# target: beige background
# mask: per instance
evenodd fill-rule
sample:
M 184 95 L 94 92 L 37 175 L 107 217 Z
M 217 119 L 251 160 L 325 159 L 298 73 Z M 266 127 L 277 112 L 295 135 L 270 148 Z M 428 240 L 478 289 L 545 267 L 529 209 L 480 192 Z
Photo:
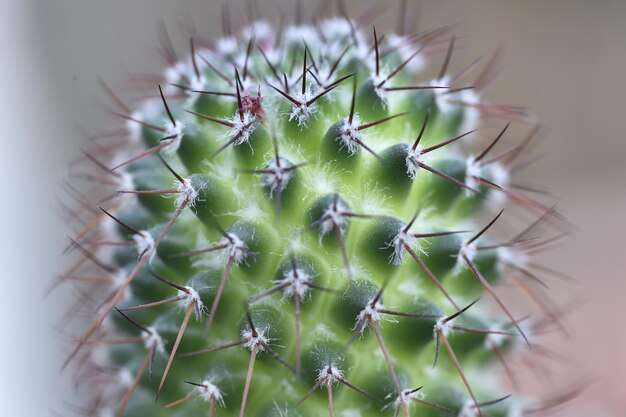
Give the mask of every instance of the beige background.
M 473 57 L 504 46 L 503 71 L 489 96 L 491 100 L 532 107 L 547 128 L 543 159 L 524 174 L 526 179 L 545 185 L 561 197 L 561 210 L 579 229 L 569 241 L 545 258 L 545 263 L 579 278 L 581 285 L 557 287 L 557 299 L 587 301 L 568 317 L 574 334 L 570 341 L 554 341 L 554 347 L 575 359 L 571 375 L 589 375 L 597 382 L 563 416 L 626 416 L 626 368 L 626 280 L 624 264 L 626 260 L 626 136 L 626 1 L 498 1 L 426 1 L 420 24 L 425 29 L 458 22 L 462 48 L 454 57 L 456 63 L 468 62 Z M 101 76 L 114 86 L 120 86 L 126 69 L 141 71 L 159 70 L 161 64 L 155 50 L 157 21 L 163 17 L 182 52 L 184 43 L 176 24 L 192 15 L 200 30 L 219 35 L 219 1 L 96 0 L 4 1 L 0 3 L 0 113 L 3 192 L 2 199 L 0 253 L 5 293 L 0 302 L 3 342 L 0 346 L 0 389 L 2 416 L 49 416 L 49 408 L 60 409 L 60 378 L 57 371 L 60 356 L 50 335 L 50 312 L 63 302 L 60 297 L 42 301 L 42 286 L 60 265 L 59 250 L 64 231 L 53 213 L 54 197 L 66 162 L 76 154 L 80 138 L 73 126 L 79 125 L 94 130 L 106 126 L 107 119 L 98 105 L 97 76 Z M 394 23 L 393 11 L 376 20 L 380 27 Z M 362 1 L 347 1 L 352 9 L 362 9 Z M 560 372 L 551 384 L 567 380 L 566 373 Z M 531 388 L 539 392 L 545 387 L 534 382 Z

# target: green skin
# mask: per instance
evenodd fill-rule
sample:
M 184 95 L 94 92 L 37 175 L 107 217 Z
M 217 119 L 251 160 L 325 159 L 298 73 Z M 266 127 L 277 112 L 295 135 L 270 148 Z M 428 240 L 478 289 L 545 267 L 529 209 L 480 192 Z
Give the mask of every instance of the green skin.
M 151 272 L 177 284 L 194 287 L 207 310 L 212 307 L 228 257 L 221 251 L 188 257 L 171 257 L 184 252 L 211 246 L 222 239 L 221 228 L 239 237 L 252 255 L 233 265 L 209 331 L 205 329 L 206 316 L 197 321 L 193 315 L 178 347 L 178 355 L 239 340 L 247 325 L 244 302 L 274 287 L 295 265 L 313 278 L 315 286 L 300 303 L 301 376 L 261 350 L 256 359 L 245 415 L 264 417 L 284 415 L 320 416 L 328 414 L 328 397 L 325 383 L 301 404 L 297 403 L 317 381 L 319 371 L 330 363 L 341 369 L 346 380 L 383 402 L 365 396 L 338 382 L 332 386 L 335 413 L 358 409 L 361 416 L 394 415 L 393 407 L 380 411 L 396 399 L 394 383 L 375 334 L 369 325 L 350 345 L 358 315 L 386 283 L 381 302 L 395 311 L 443 316 L 457 311 L 406 251 L 401 265 L 393 265 L 390 243 L 421 206 L 422 214 L 411 231 L 423 233 L 464 229 L 482 208 L 488 189 L 477 196 L 421 169 L 414 180 L 407 174 L 406 153 L 429 110 L 432 118 L 421 144 L 424 148 L 458 135 L 464 109 L 459 107 L 455 117 L 443 115 L 423 92 L 392 92 L 385 103 L 375 92 L 367 65 L 355 55 L 337 65 L 336 79 L 356 72 L 357 85 L 356 108 L 364 124 L 407 110 L 409 114 L 362 131 L 362 141 L 378 150 L 379 160 L 359 146 L 353 154 L 337 140 L 351 104 L 351 79 L 317 101 L 318 111 L 305 127 L 287 118 L 293 104 L 267 86 L 265 79 L 283 90 L 258 51 L 250 56 L 248 79 L 253 98 L 261 85 L 263 118 L 256 123 L 249 142 L 229 147 L 215 157 L 230 129 L 182 111 L 190 109 L 215 118 L 239 117 L 234 99 L 197 94 L 185 102 L 167 101 L 175 119 L 186 125 L 179 151 L 164 159 L 179 175 L 190 179 L 199 196 L 194 206 L 184 210 L 157 250 L 156 256 L 136 275 L 119 309 L 174 297 L 178 291 L 156 280 Z M 251 352 L 242 346 L 190 357 L 175 357 L 156 407 L 153 401 L 168 358 L 183 320 L 184 308 L 173 304 L 125 313 L 144 326 L 153 325 L 165 342 L 165 351 L 156 354 L 150 379 L 146 371 L 124 414 L 128 416 L 208 416 L 208 403 L 197 397 L 165 411 L 162 406 L 185 397 L 196 388 L 183 382 L 210 379 L 223 393 L 225 407 L 216 409 L 220 416 L 238 416 Z M 410 415 L 453 416 L 471 399 L 446 350 L 442 347 L 436 369 L 432 369 L 435 352 L 434 327 L 437 319 L 386 316 L 378 323 L 402 390 L 423 386 L 424 398 L 453 411 L 447 411 L 412 402 Z M 421 257 L 461 308 L 482 295 L 483 289 L 468 269 L 455 270 L 456 255 L 466 234 L 420 240 Z M 267 337 L 272 350 L 293 368 L 297 365 L 294 297 L 283 298 L 282 290 L 249 304 L 253 325 Z M 494 375 L 484 376 L 495 355 L 485 346 L 486 335 L 452 332 L 448 337 L 480 403 L 498 398 Z M 176 210 L 175 200 L 152 195 L 138 197 L 115 214 L 138 230 L 149 230 L 155 237 Z M 138 190 L 171 188 L 174 178 L 154 154 L 125 167 Z M 349 219 L 340 227 L 353 277 L 350 282 L 335 229 L 322 237 L 318 222 L 336 200 L 351 212 L 376 216 Z M 273 134 L 281 156 L 292 165 L 307 163 L 293 170 L 285 189 L 279 192 L 263 185 L 260 176 L 242 170 L 264 169 L 274 157 Z M 112 363 L 136 374 L 148 350 L 142 343 L 107 347 Z M 434 152 L 428 164 L 464 182 L 465 161 L 449 151 L 461 145 L 454 144 Z M 475 306 L 453 322 L 481 329 L 509 324 L 505 316 L 487 317 Z M 497 252 L 477 255 L 475 263 L 490 282 L 498 281 Z M 200 65 L 208 90 L 235 92 L 212 69 Z M 114 256 L 118 266 L 130 272 L 137 260 L 136 250 L 123 246 Z M 138 331 L 118 314 L 110 315 L 120 333 L 137 337 Z M 285 70 L 294 57 L 301 63 L 304 48 L 296 44 L 277 66 Z M 316 183 L 322 172 L 334 172 L 334 192 L 323 191 Z M 147 147 L 155 146 L 162 134 L 143 127 L 141 135 Z M 394 85 L 416 85 L 410 73 L 402 70 L 394 80 Z M 240 211 L 252 201 L 264 215 L 248 219 Z M 491 416 L 507 416 L 507 402 L 484 409 Z M 367 212 L 363 194 L 378 201 L 379 212 Z M 160 126 L 168 117 L 164 109 L 146 120 Z M 397 52 L 386 55 L 384 64 L 393 69 L 400 61 Z M 224 59 L 214 64 L 229 75 L 231 70 Z M 133 234 L 120 225 L 119 233 L 129 239 Z M 292 240 L 299 234 L 302 245 L 294 249 Z M 298 93 L 301 85 L 295 82 L 290 94 Z M 281 200 L 278 212 L 276 199 L 280 192 Z M 309 75 L 308 85 L 316 85 Z M 316 45 L 308 45 L 316 53 Z

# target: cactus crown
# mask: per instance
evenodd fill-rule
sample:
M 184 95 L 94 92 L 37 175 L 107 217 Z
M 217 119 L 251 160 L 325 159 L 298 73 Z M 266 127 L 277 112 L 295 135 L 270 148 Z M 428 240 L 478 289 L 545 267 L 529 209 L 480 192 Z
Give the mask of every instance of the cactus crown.
M 546 243 L 531 236 L 538 225 L 555 218 L 554 211 L 514 190 L 508 174 L 518 166 L 529 139 L 498 154 L 491 149 L 506 134 L 509 120 L 528 121 L 523 109 L 486 103 L 482 97 L 492 74 L 489 64 L 473 83 L 462 82 L 473 66 L 452 75 L 447 72 L 455 41 L 447 28 L 412 34 L 392 33 L 382 36 L 359 19 L 337 18 L 275 28 L 267 21 L 257 21 L 214 42 L 191 38 L 191 54 L 179 61 L 168 42 L 163 48 L 169 64 L 162 81 L 134 112 L 113 95 L 126 126 L 97 142 L 84 159 L 99 171 L 89 177 L 110 189 L 95 217 L 71 243 L 81 259 L 65 277 L 86 280 L 94 315 L 68 359 L 84 358 L 79 372 L 91 372 L 108 382 L 98 387 L 95 409 L 127 416 L 158 415 L 287 416 L 331 415 L 519 416 L 524 407 L 519 397 L 505 400 L 490 367 L 508 351 L 528 345 L 532 329 L 511 313 L 492 286 L 509 270 L 532 275 L 527 255 Z M 518 236 L 500 242 L 487 237 L 507 199 L 541 218 Z M 422 76 L 427 60 L 438 61 L 437 53 L 445 54 L 437 77 L 430 80 Z M 495 117 L 500 132 L 492 136 L 489 129 L 477 130 L 482 116 Z M 482 296 L 495 301 L 497 315 L 489 312 L 476 301 Z

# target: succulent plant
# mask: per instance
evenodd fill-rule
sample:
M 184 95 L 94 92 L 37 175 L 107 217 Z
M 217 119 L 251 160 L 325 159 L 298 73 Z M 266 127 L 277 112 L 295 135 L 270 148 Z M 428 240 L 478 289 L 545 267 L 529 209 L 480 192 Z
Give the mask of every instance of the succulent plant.
M 532 119 L 523 108 L 488 103 L 482 96 L 493 77 L 493 59 L 478 72 L 476 62 L 455 73 L 448 73 L 456 43 L 450 27 L 414 33 L 403 29 L 380 36 L 365 16 L 351 19 L 343 12 L 338 17 L 276 27 L 262 19 L 235 26 L 226 16 L 224 37 L 214 40 L 193 36 L 187 57 L 179 60 L 166 35 L 162 47 L 168 67 L 137 108 L 130 108 L 105 86 L 125 126 L 103 133 L 84 154 L 82 177 L 90 181 L 89 196 L 107 189 L 96 204 L 76 189 L 74 193 L 93 218 L 72 238 L 68 250 L 79 256 L 60 281 L 77 283 L 80 294 L 74 313 L 87 309 L 88 320 L 64 364 L 71 364 L 94 413 L 130 416 L 379 416 L 522 416 L 528 408 L 522 397 L 510 398 L 495 368 L 500 365 L 515 381 L 504 357 L 532 346 L 535 327 L 511 312 L 493 285 L 511 279 L 557 323 L 558 317 L 539 296 L 531 254 L 551 241 L 534 236 L 538 226 L 559 221 L 558 215 L 511 181 L 511 173 L 524 166 L 526 151 L 537 129 L 527 123 Z M 508 202 L 538 219 L 509 239 L 495 240 L 491 228 L 500 218 L 514 221 L 516 210 L 502 212 Z M 514 130 L 527 138 L 496 153 L 495 145 Z M 489 117 L 488 128 L 479 124 Z M 476 80 L 466 80 L 475 70 Z

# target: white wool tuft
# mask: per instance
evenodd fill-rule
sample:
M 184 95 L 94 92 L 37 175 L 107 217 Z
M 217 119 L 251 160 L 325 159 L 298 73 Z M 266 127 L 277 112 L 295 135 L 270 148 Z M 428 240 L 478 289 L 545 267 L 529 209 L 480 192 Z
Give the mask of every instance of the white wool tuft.
M 122 387 L 126 388 L 132 386 L 133 383 L 135 378 L 133 374 L 131 373 L 129 369 L 125 368 L 122 368 L 118 370 L 117 375 L 117 381 Z
M 228 121 L 234 125 L 223 137 L 224 140 L 231 140 L 236 137 L 238 138 L 233 142 L 233 146 L 237 146 L 249 143 L 252 134 L 256 128 L 256 118 L 250 111 L 245 111 L 243 114 L 243 121 L 238 112 Z
M 151 263 L 156 254 L 155 247 L 155 241 L 152 235 L 147 230 L 143 230 L 139 232 L 142 234 L 135 234 L 131 237 L 135 242 L 136 248 L 139 256 L 149 256 L 149 260 Z
M 141 143 L 142 131 L 142 125 L 136 121 L 143 121 L 144 113 L 139 110 L 135 110 L 130 116 L 130 118 L 135 120 L 125 120 L 125 126 L 129 133 L 128 137 L 133 144 L 137 144 Z
M 173 136 L 173 138 L 167 139 L 168 144 L 163 148 L 162 147 L 161 153 L 165 156 L 171 156 L 176 153 L 180 146 L 182 139 L 184 135 L 184 131 L 185 125 L 181 122 L 177 120 L 175 124 L 170 120 L 165 121 L 165 130 L 164 137 L 168 137 Z
M 405 245 L 406 245 L 418 252 L 423 252 L 423 250 L 419 244 L 417 238 L 412 235 L 411 231 L 404 231 L 404 225 L 403 228 L 389 244 L 388 246 L 394 248 L 394 251 L 391 257 L 391 263 L 394 265 L 398 265 L 402 264 L 406 250 Z
M 249 251 L 244 241 L 239 238 L 236 234 L 232 233 L 227 233 L 227 235 L 217 244 L 222 245 L 226 245 L 226 253 L 228 257 L 232 257 L 235 264 L 239 264 L 249 255 Z
M 502 347 L 506 341 L 511 343 L 507 347 L 509 354 L 512 358 L 515 354 L 520 354 L 527 347 L 522 337 L 515 337 L 507 334 L 491 333 L 487 335 L 487 336 L 484 342 L 485 349 L 492 350 L 494 346 L 498 347 Z M 524 334 L 528 335 L 532 335 L 534 331 L 529 324 L 521 321 L 520 326 Z M 497 332 L 502 332 L 504 329 L 496 325 L 489 328 L 490 331 Z
M 501 246 L 497 248 L 497 257 L 499 262 L 498 266 L 503 269 L 507 265 L 512 265 L 519 268 L 526 268 L 530 260 L 527 254 L 514 247 Z
M 194 305 L 194 309 L 197 321 L 201 321 L 203 315 L 206 314 L 207 310 L 202 301 L 197 291 L 189 286 L 184 286 L 186 291 L 180 290 L 178 292 L 178 296 L 186 297 L 180 301 L 180 305 L 186 310 L 192 305 Z
M 467 400 L 464 404 L 459 413 L 457 417 L 478 417 L 479 415 L 478 410 L 475 406 L 472 400 Z
M 302 228 L 295 228 L 295 227 L 290 230 L 287 238 L 287 242 L 285 246 L 285 253 L 294 253 L 298 252 L 307 248 L 307 242 L 304 237 L 302 233 Z
M 103 235 L 110 237 L 119 238 L 120 234 L 118 230 L 119 224 L 109 216 L 102 216 L 102 219 L 99 224 L 99 228 Z M 115 210 L 110 210 L 109 213 L 115 214 Z
M 482 168 L 479 162 L 476 161 L 476 158 L 473 154 L 466 159 L 466 166 L 465 185 L 475 190 L 479 187 L 479 183 L 476 178 L 481 177 L 482 173 Z M 468 196 L 472 196 L 474 193 L 470 190 L 464 190 Z
M 200 392 L 200 397 L 207 402 L 214 401 L 221 405 L 219 406 L 225 407 L 222 393 L 216 385 L 207 380 L 202 382 L 202 387 L 198 387 L 198 391 Z
M 260 20 L 252 23 L 243 29 L 242 34 L 243 39 L 247 42 L 254 38 L 256 44 L 265 47 L 270 47 L 274 44 L 275 34 L 273 28 L 269 22 L 264 20 Z
M 118 189 L 124 190 L 131 191 L 135 190 L 133 179 L 131 174 L 127 172 L 122 169 L 116 172 L 120 175 L 116 177 L 118 184 Z M 131 194 L 127 194 L 132 197 L 133 195 Z
M 147 327 L 148 333 L 144 340 L 144 344 L 146 348 L 151 349 L 154 347 L 156 352 L 163 353 L 165 352 L 165 343 L 158 333 L 154 327 Z
M 510 406 L 506 417 L 523 417 L 524 415 L 524 410 L 520 403 L 514 402 Z
M 329 339 L 335 339 L 337 336 L 331 329 L 328 325 L 321 323 L 317 323 L 312 333 L 312 335 L 318 336 L 322 338 Z
M 420 287 L 416 281 L 410 280 L 412 281 L 404 281 L 399 283 L 398 288 L 401 291 L 406 294 L 411 295 L 416 299 L 422 295 L 423 295 L 423 291 Z
M 248 196 L 247 202 L 245 197 L 242 196 L 243 203 L 242 201 L 240 207 L 234 214 L 241 219 L 256 221 L 264 219 L 268 217 L 268 215 L 263 209 L 257 201 L 253 200 Z
M 376 322 L 382 320 L 383 318 L 379 310 L 383 308 L 382 302 L 378 301 L 372 306 L 373 300 L 370 300 L 365 307 L 359 314 L 357 317 L 354 328 L 351 330 L 355 330 L 364 323 L 367 324 L 361 327 L 360 331 L 361 335 L 365 329 L 370 318 Z
M 235 53 L 239 51 L 238 41 L 235 37 L 232 36 L 228 37 L 223 37 L 217 40 L 216 44 L 216 48 L 219 53 L 223 55 L 230 56 Z
M 348 208 L 343 204 L 341 200 L 337 200 L 337 203 L 331 203 L 327 208 L 323 214 L 321 218 L 324 219 L 319 224 L 320 236 L 323 236 L 334 230 L 337 225 L 342 231 L 349 218 L 342 213 L 348 212 Z
M 361 125 L 361 118 L 356 113 L 353 118 L 352 123 L 349 122 L 349 118 L 344 118 L 341 128 L 341 135 L 335 138 L 336 140 L 341 142 L 340 149 L 347 148 L 350 154 L 350 155 L 354 155 L 358 149 L 360 145 L 356 142 L 362 140 L 362 135 L 359 129 Z
M 446 321 L 446 317 L 442 316 L 437 321 L 434 327 L 433 331 L 435 338 L 440 331 L 446 338 L 451 331 L 452 329 L 452 320 L 448 321 Z
M 142 135 L 143 126 L 138 122 L 146 121 L 157 117 L 161 114 L 163 107 L 161 103 L 155 100 L 146 100 L 143 104 L 140 109 L 134 111 L 126 121 L 125 124 L 126 128 L 129 132 L 129 138 L 132 144 L 143 146 Z
M 306 177 L 306 182 L 305 186 L 310 190 L 318 195 L 322 195 L 331 194 L 337 191 L 340 180 L 339 171 L 336 166 L 335 166 L 329 162 L 322 165 L 318 161 L 313 170 L 312 168 Z
M 510 172 L 506 167 L 499 163 L 490 164 L 490 168 L 493 179 L 495 183 L 504 188 L 507 188 L 510 183 Z
M 504 189 L 508 188 L 510 184 L 510 174 L 508 170 L 502 164 L 498 163 L 494 163 L 489 165 L 490 173 L 491 173 L 493 182 Z M 507 199 L 507 195 L 503 192 L 499 190 L 491 189 L 488 194 L 488 202 L 489 206 L 494 207 L 502 207 L 505 203 Z
M 277 159 L 272 160 L 262 169 L 269 172 L 262 173 L 261 178 L 262 185 L 270 189 L 272 194 L 276 192 L 281 193 L 287 186 L 295 170 L 291 169 L 292 165 L 286 158 L 279 157 L 280 165 L 279 167 Z
M 475 105 L 481 103 L 481 98 L 475 89 L 466 89 L 458 91 L 454 93 L 448 93 L 448 89 L 434 89 L 435 99 L 437 107 L 442 114 L 449 115 L 456 111 L 463 111 L 463 119 L 460 128 L 463 132 L 475 129 L 477 128 L 480 120 L 480 111 Z M 451 79 L 450 75 L 445 75 L 441 80 L 431 80 L 429 85 L 450 87 Z M 461 102 L 469 105 L 458 104 L 453 102 Z
M 402 390 L 396 397 L 393 403 L 393 407 L 396 411 L 401 409 L 408 408 L 411 403 L 413 396 L 414 393 L 411 393 L 412 390 L 406 389 L 407 390 Z
M 187 65 L 182 61 L 178 61 L 173 65 L 165 69 L 164 73 L 164 77 L 167 85 L 172 84 L 178 83 L 187 71 Z
M 350 21 L 343 17 L 341 18 L 332 18 L 321 22 L 321 28 L 326 38 L 330 40 L 351 37 L 353 31 L 353 27 Z
M 464 269 L 466 265 L 464 258 L 464 256 L 471 262 L 472 262 L 477 253 L 476 241 L 469 244 L 465 240 L 461 246 L 459 252 L 456 257 L 455 272 L 457 273 Z
M 426 67 L 427 61 L 424 54 L 420 53 L 415 56 L 411 57 L 414 53 L 422 47 L 422 45 L 415 45 L 411 40 L 411 38 L 393 33 L 389 33 L 386 37 L 387 43 L 392 50 L 396 50 L 400 58 L 401 62 L 405 62 L 407 59 L 411 58 L 404 68 L 414 74 L 422 72 Z M 413 48 L 407 48 L 407 46 L 413 46 Z
M 300 103 L 299 105 L 293 104 L 291 110 L 289 114 L 289 121 L 297 120 L 299 127 L 306 127 L 311 118 L 315 116 L 318 110 L 318 106 L 317 103 L 307 104 L 308 101 L 314 98 L 316 94 L 311 92 L 308 87 L 304 94 L 299 93 L 293 98 Z
M 489 333 L 485 339 L 484 344 L 485 348 L 490 350 L 494 347 L 502 347 L 505 341 L 509 340 L 510 336 L 504 334 L 498 333 Z M 495 327 L 488 330 L 496 332 L 503 330 Z
M 421 168 L 418 163 L 421 162 L 422 151 L 422 147 L 418 145 L 414 150 L 411 146 L 407 146 L 407 155 L 406 159 L 407 171 L 408 176 L 412 179 L 415 179 L 417 173 Z
M 333 364 L 324 367 L 320 369 L 318 373 L 317 382 L 320 383 L 320 387 L 329 382 L 332 384 L 344 379 L 344 375 L 342 370 Z
M 177 206 L 179 207 L 186 202 L 189 207 L 193 207 L 198 197 L 198 191 L 194 189 L 191 183 L 190 179 L 184 179 L 183 183 L 177 180 L 175 181 L 174 185 L 178 192 L 177 196 L 176 201 Z
M 290 26 L 284 29 L 283 36 L 286 45 L 297 45 L 299 46 L 303 44 L 303 41 L 309 44 L 316 44 L 318 41 L 318 35 L 316 30 L 313 26 L 309 25 L 302 25 L 298 26 Z
M 194 72 L 188 76 L 190 84 L 189 86 L 190 90 L 201 91 L 205 90 L 207 85 L 208 85 L 208 81 L 204 75 L 200 74 L 200 78 L 198 78 Z M 192 91 L 188 93 L 195 98 L 200 97 L 202 93 L 196 93 Z
M 385 189 L 380 187 L 376 181 L 372 179 L 365 183 L 361 193 L 358 193 L 354 199 L 358 207 L 361 212 L 373 215 L 393 215 L 393 211 L 388 209 L 385 205 L 390 196 L 385 194 Z
M 279 285 L 285 285 L 283 292 L 283 299 L 293 298 L 295 294 L 302 300 L 306 299 L 312 288 L 307 284 L 311 284 L 312 278 L 308 272 L 297 267 L 296 270 L 290 269 L 283 274 L 283 279 L 273 282 Z
M 112 285 L 113 289 L 117 289 L 121 288 L 121 287 L 126 280 L 128 275 L 126 271 L 122 269 L 121 269 L 117 271 L 116 271 L 114 275 L 112 277 Z M 127 293 L 130 293 L 130 288 L 128 288 L 124 293 L 125 299 Z
M 435 103 L 437 108 L 442 114 L 446 115 L 450 115 L 459 106 L 454 104 L 449 101 L 452 95 L 447 93 L 449 91 L 446 89 L 435 89 L 431 90 L 434 94 Z M 440 79 L 435 79 L 431 80 L 428 84 L 430 86 L 449 86 L 451 82 L 451 77 L 446 74 Z
M 376 94 L 382 101 L 384 105 L 387 105 L 389 97 L 387 91 L 385 90 L 386 86 L 384 83 L 386 83 L 388 79 L 388 75 L 381 69 L 378 75 L 375 74 L 375 72 L 372 73 L 371 78 L 374 85 Z M 378 86 L 382 84 L 382 86 Z
M 256 347 L 258 352 L 266 350 L 264 346 L 269 344 L 269 339 L 265 337 L 264 332 L 257 330 L 257 334 L 258 335 L 254 336 L 252 330 L 244 330 L 241 334 L 242 339 L 248 339 L 248 341 L 242 346 L 250 350 Z
M 466 89 L 458 92 L 458 100 L 471 105 L 463 107 L 463 121 L 460 127 L 460 131 L 469 131 L 477 128 L 480 121 L 480 109 L 473 105 L 481 103 L 481 98 L 475 89 Z

